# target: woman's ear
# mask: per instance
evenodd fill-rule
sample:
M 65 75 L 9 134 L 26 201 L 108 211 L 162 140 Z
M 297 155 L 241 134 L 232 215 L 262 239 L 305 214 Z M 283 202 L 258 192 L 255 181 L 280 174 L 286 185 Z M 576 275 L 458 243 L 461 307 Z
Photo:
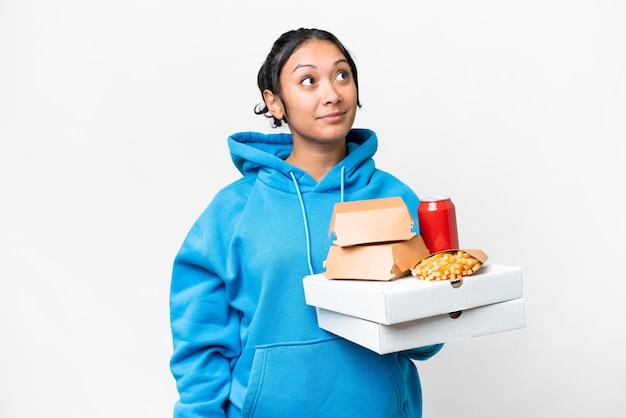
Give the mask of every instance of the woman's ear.
M 285 112 L 283 104 L 281 99 L 276 95 L 272 92 L 266 88 L 263 93 L 264 100 L 269 110 L 273 117 L 277 120 L 283 120 Z

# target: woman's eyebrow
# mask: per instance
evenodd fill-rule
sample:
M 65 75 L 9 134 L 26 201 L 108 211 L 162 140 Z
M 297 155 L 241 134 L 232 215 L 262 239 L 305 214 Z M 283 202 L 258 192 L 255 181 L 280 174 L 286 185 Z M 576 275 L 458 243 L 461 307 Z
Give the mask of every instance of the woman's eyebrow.
M 304 63 L 306 64 L 299 64 L 293 69 L 292 73 L 296 71 L 301 68 L 317 68 L 317 66 L 313 64 L 308 64 Z M 344 58 L 338 60 L 333 63 L 333 66 L 336 66 L 340 64 L 345 63 L 347 64 L 349 62 Z
M 302 68 L 318 68 L 314 65 L 312 64 L 299 64 L 297 65 L 296 65 L 292 72 L 293 73 L 299 69 Z

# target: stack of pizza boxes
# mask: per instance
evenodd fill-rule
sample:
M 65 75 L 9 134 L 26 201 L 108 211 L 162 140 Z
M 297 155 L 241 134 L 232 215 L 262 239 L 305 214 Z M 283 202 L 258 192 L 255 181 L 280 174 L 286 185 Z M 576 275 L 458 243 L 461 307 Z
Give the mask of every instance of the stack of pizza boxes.
M 382 354 L 406 350 L 423 346 L 454 341 L 517 329 L 525 328 L 525 301 L 523 295 L 522 268 L 485 262 L 476 273 L 461 279 L 434 281 L 425 281 L 411 275 L 411 268 L 430 254 L 421 236 L 415 232 L 415 220 L 401 197 L 385 198 L 336 203 L 328 232 L 335 236 L 325 262 L 325 272 L 303 277 L 306 304 L 316 307 L 318 323 L 321 328 Z

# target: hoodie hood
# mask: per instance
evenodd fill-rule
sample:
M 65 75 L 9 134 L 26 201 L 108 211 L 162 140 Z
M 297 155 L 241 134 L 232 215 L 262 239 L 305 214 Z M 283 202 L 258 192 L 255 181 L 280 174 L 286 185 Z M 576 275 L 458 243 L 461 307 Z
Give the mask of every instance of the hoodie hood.
M 347 154 L 319 183 L 305 172 L 285 161 L 292 151 L 292 135 L 288 133 L 265 134 L 256 132 L 242 132 L 231 135 L 228 139 L 228 143 L 232 160 L 237 169 L 245 176 L 256 176 L 262 181 L 272 187 L 290 193 L 296 193 L 293 184 L 293 177 L 297 180 L 301 193 L 337 191 L 343 181 L 343 186 L 347 192 L 354 189 L 364 187 L 375 170 L 375 164 L 371 157 L 375 154 L 378 144 L 377 135 L 369 129 L 351 129 L 346 138 Z

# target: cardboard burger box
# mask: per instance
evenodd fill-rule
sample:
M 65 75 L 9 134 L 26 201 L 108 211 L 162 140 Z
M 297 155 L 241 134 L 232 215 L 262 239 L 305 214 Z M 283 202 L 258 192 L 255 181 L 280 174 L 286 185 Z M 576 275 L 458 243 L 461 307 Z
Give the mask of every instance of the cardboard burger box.
M 329 229 L 329 235 L 334 235 L 333 245 L 331 245 L 324 264 L 326 277 L 337 279 L 385 280 L 393 280 L 406 275 L 415 263 L 430 253 L 421 236 L 414 231 L 415 220 L 401 197 L 383 198 L 337 203 L 334 208 Z
M 329 231 L 336 237 L 328 253 L 324 273 L 303 277 L 306 304 L 316 307 L 319 327 L 382 354 L 433 344 L 452 341 L 525 327 L 525 301 L 523 297 L 521 268 L 494 264 L 484 264 L 479 271 L 460 280 L 424 281 L 410 275 L 410 268 L 429 253 L 420 236 L 413 231 L 414 221 L 403 200 L 399 197 L 340 203 L 336 204 Z
M 333 244 L 341 247 L 345 247 L 353 245 L 395 241 L 404 241 L 412 238 L 417 234 L 412 230 L 415 222 L 404 201 L 400 196 L 393 197 L 335 203 L 329 229 L 329 235 L 334 234 L 335 238 Z
M 325 277 L 336 279 L 376 280 L 381 281 L 391 281 L 406 275 L 414 264 L 424 257 L 429 255 L 429 251 L 425 245 L 423 239 L 419 234 L 408 240 L 373 244 L 363 244 L 344 247 L 332 245 L 329 250 L 325 264 Z

